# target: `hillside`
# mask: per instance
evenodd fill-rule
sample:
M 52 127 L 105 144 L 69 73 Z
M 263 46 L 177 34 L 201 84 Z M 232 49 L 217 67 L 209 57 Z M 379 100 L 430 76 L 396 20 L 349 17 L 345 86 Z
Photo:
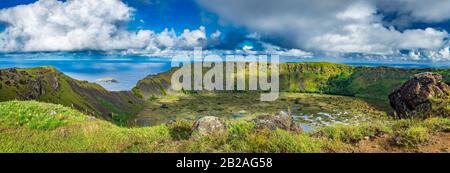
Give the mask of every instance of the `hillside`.
M 265 153 L 269 152 L 273 153 L 284 152 L 324 152 L 448 152 L 450 123 L 448 118 L 431 118 L 423 121 L 411 120 L 388 120 L 358 125 L 337 125 L 325 127 L 310 133 L 292 133 L 284 130 L 264 131 L 255 130 L 253 121 L 227 121 L 227 132 L 219 136 L 199 136 L 191 130 L 192 122 L 186 121 L 177 121 L 173 123 L 143 128 L 128 128 L 120 127 L 103 120 L 88 116 L 70 108 L 58 105 L 33 101 L 9 101 L 0 103 L 0 152 L 16 153 L 67 152 L 135 152 L 139 153 L 146 152 L 247 152 Z
M 280 63 L 280 90 L 288 92 L 319 93 L 353 96 L 365 98 L 383 100 L 387 101 L 389 95 L 395 88 L 400 86 L 412 76 L 415 74 L 423 72 L 436 72 L 442 74 L 445 82 L 450 83 L 450 69 L 430 69 L 408 68 L 380 67 L 373 67 L 353 66 L 322 62 L 307 62 L 303 63 Z M 148 98 L 155 96 L 164 95 L 170 91 L 170 86 L 171 74 L 175 72 L 177 68 L 175 68 L 170 71 L 154 75 L 150 75 L 138 82 L 133 91 L 139 95 Z
M 141 109 L 143 101 L 130 92 L 110 92 L 97 84 L 80 81 L 73 79 L 52 67 L 36 67 L 24 69 L 20 68 L 0 69 L 0 101 L 17 100 L 34 100 L 59 104 L 74 108 L 84 113 L 109 120 L 123 125 L 129 117 Z

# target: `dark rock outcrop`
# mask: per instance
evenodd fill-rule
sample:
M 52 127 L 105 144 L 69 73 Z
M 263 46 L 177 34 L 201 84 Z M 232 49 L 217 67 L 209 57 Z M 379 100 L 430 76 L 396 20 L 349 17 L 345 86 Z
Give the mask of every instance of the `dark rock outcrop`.
M 390 103 L 392 107 L 396 112 L 396 116 L 399 118 L 410 118 L 414 117 L 423 118 L 433 116 L 449 116 L 449 110 L 448 110 L 450 99 L 450 88 L 447 84 L 442 81 L 442 75 L 436 73 L 427 72 L 414 75 L 413 77 L 392 93 L 389 96 Z
M 193 131 L 198 133 L 199 134 L 204 136 L 211 135 L 218 135 L 223 134 L 226 132 L 227 128 L 225 122 L 224 122 L 220 119 L 218 117 L 210 116 L 205 116 L 207 117 L 203 117 L 194 122 L 193 127 Z
M 270 115 L 259 116 L 255 119 L 253 120 L 255 123 L 255 128 L 258 129 L 263 129 L 276 130 L 277 128 L 289 131 L 296 132 L 300 132 L 304 131 L 294 122 L 294 118 L 287 113 L 283 111 L 279 111 L 281 112 L 275 114 L 274 116 Z

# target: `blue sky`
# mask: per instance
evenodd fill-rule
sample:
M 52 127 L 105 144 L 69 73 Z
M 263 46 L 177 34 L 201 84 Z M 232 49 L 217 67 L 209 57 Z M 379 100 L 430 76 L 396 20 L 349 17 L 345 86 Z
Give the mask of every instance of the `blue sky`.
M 223 28 L 217 24 L 217 16 L 203 9 L 191 0 L 124 0 L 124 2 L 136 10 L 134 14 L 136 19 L 130 22 L 130 28 L 135 30 L 141 27 L 157 31 L 161 31 L 167 28 L 173 28 L 178 31 L 181 31 L 187 28 L 190 29 L 197 29 L 200 25 L 208 26 L 207 31 L 212 33 L 220 27 Z M 0 8 L 8 8 L 20 5 L 33 3 L 38 0 L 2 0 L 0 3 Z M 145 23 L 141 23 L 142 19 Z
M 226 1 L 212 0 L 103 0 L 96 1 L 86 0 L 64 1 L 50 0 L 1 0 L 0 5 L 0 32 L 0 52 L 103 50 L 132 50 L 136 52 L 166 52 L 163 50 L 188 50 L 198 46 L 213 50 L 241 50 L 250 52 L 277 53 L 293 56 L 309 56 L 364 57 L 384 59 L 394 58 L 422 61 L 450 61 L 449 55 L 450 1 L 432 0 L 425 2 L 421 0 L 375 0 L 371 1 L 351 0 L 318 1 L 296 0 L 261 1 L 257 0 L 230 0 Z M 66 10 L 75 6 L 84 10 L 78 13 Z M 31 15 L 19 15 L 24 12 L 30 12 Z M 26 8 L 18 8 L 17 5 L 26 5 Z M 35 27 L 44 28 L 36 31 Z M 96 11 L 104 12 L 97 15 Z M 83 36 L 77 34 L 89 33 Z

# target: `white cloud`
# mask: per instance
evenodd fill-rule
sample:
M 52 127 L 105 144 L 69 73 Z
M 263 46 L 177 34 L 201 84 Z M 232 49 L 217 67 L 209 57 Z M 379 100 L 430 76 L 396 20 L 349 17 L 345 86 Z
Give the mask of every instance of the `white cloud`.
M 257 44 L 249 52 L 268 53 L 275 53 L 285 56 L 310 57 L 318 51 L 334 54 L 352 53 L 375 54 L 379 57 L 388 57 L 388 55 L 400 55 L 399 50 L 407 49 L 416 52 L 404 56 L 409 59 L 422 60 L 427 59 L 439 61 L 449 60 L 448 31 L 431 28 L 399 30 L 394 27 L 386 27 L 382 12 L 395 13 L 402 17 L 392 23 L 417 21 L 428 22 L 437 22 L 450 20 L 450 1 L 446 0 L 376 0 L 372 1 L 358 0 L 318 0 L 314 1 L 306 0 L 285 0 L 271 1 L 249 0 L 230 0 L 226 1 L 212 0 L 196 0 L 203 6 L 219 15 L 221 22 L 228 22 L 238 26 L 244 26 L 252 33 L 247 36 L 251 40 L 260 41 L 263 46 L 262 51 Z M 65 1 L 51 0 L 40 0 L 32 4 L 18 6 L 0 10 L 0 23 L 7 23 L 7 28 L 0 33 L 0 52 L 61 51 L 87 50 L 123 50 L 127 53 L 147 53 L 153 55 L 173 54 L 176 50 L 185 50 L 194 47 L 214 47 L 221 44 L 222 33 L 218 30 L 208 36 L 203 26 L 193 30 L 185 30 L 178 34 L 172 29 L 166 29 L 159 33 L 149 30 L 128 31 L 127 25 L 133 18 L 134 9 L 128 6 L 120 0 L 69 0 Z M 271 38 L 271 44 L 267 43 L 267 38 Z M 274 45 L 283 45 L 283 48 Z
M 244 1 L 238 0 L 221 1 L 217 0 L 197 0 L 200 5 L 219 15 L 222 20 L 236 25 L 245 27 L 252 32 L 256 32 L 268 39 L 281 38 L 278 42 L 291 47 L 313 51 L 326 51 L 338 53 L 361 53 L 383 55 L 392 55 L 403 49 L 426 49 L 430 51 L 435 51 L 441 49 L 446 45 L 445 40 L 450 35 L 444 30 L 433 29 L 435 28 L 398 30 L 393 27 L 385 27 L 383 19 L 384 15 L 379 13 L 380 9 L 391 11 L 403 11 L 415 20 L 424 21 L 440 21 L 450 19 L 450 0 L 434 0 L 429 4 L 425 4 L 429 1 L 415 0 L 377 0 L 373 1 L 355 0 L 318 0 L 314 1 L 306 0 L 287 0 L 269 1 L 249 0 Z
M 295 57 L 310 58 L 314 56 L 314 54 L 310 52 L 308 52 L 298 49 L 284 49 L 278 46 L 273 45 L 268 43 L 264 43 L 263 41 L 262 45 L 265 51 L 264 52 L 264 53 L 269 54 L 274 54 L 287 57 Z
M 130 33 L 120 27 L 120 25 L 125 23 L 132 18 L 131 13 L 133 10 L 121 2 L 116 0 L 89 0 L 61 2 L 56 0 L 42 0 L 30 5 L 24 5 L 2 10 L 0 12 L 0 21 L 7 23 L 7 27 L 5 31 L 0 34 L 1 42 L 0 49 L 7 51 L 37 51 L 42 50 L 46 51 L 61 50 L 78 50 L 86 48 L 97 49 L 111 49 L 124 47 L 124 44 L 131 44 L 135 43 L 139 40 L 146 40 L 149 34 L 145 32 L 135 33 Z M 143 46 L 138 44 L 136 46 Z
M 349 8 L 344 11 L 340 12 L 336 15 L 338 19 L 345 20 L 363 20 L 369 18 L 376 12 L 374 8 L 371 7 L 366 4 L 361 3 L 358 3 L 351 5 Z
M 141 30 L 134 32 L 128 31 L 126 24 L 132 20 L 134 9 L 128 6 L 119 0 L 69 0 L 65 2 L 54 0 L 40 0 L 32 4 L 16 6 L 11 8 L 0 10 L 0 22 L 6 23 L 7 27 L 4 31 L 0 33 L 0 51 L 7 52 L 54 51 L 95 50 L 112 50 L 143 49 L 149 51 L 160 51 L 160 49 L 184 49 L 199 46 L 204 47 L 206 43 L 205 27 L 201 27 L 196 30 L 186 30 L 178 36 L 173 30 L 165 30 L 160 33 L 156 33 L 150 30 Z
M 173 29 L 169 31 L 167 28 L 157 36 L 157 40 L 159 45 L 163 47 L 173 47 L 175 45 L 175 41 L 174 38 L 176 38 L 176 34 L 174 30 Z
M 409 54 L 409 58 L 413 60 L 428 60 L 426 59 L 433 61 L 446 61 L 446 62 L 450 61 L 450 46 L 437 50 L 416 50 L 412 52 Z
M 393 12 L 399 15 L 400 20 L 405 20 L 427 22 L 437 22 L 444 21 L 450 19 L 450 1 L 446 0 L 376 0 L 377 6 L 382 10 L 388 12 Z

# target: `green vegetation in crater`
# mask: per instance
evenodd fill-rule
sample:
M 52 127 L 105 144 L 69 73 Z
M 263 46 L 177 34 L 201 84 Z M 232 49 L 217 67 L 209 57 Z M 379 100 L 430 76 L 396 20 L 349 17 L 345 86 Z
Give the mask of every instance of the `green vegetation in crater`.
M 260 93 L 256 92 L 245 92 L 241 93 L 225 92 L 200 92 L 195 94 L 174 93 L 170 95 L 155 98 L 151 101 L 147 102 L 145 108 L 135 116 L 130 119 L 130 125 L 135 126 L 140 126 L 157 125 L 178 119 L 194 120 L 204 116 L 215 116 L 238 121 L 242 119 L 250 119 L 260 115 L 273 114 L 281 110 L 290 111 L 293 115 L 302 116 L 297 122 L 308 124 L 312 126 L 322 126 L 328 123 L 340 122 L 344 123 L 353 124 L 374 119 L 380 119 L 387 118 L 387 112 L 391 112 L 389 106 L 383 102 L 343 96 L 338 96 L 309 93 L 293 93 L 281 92 L 278 100 L 271 102 L 259 102 Z

